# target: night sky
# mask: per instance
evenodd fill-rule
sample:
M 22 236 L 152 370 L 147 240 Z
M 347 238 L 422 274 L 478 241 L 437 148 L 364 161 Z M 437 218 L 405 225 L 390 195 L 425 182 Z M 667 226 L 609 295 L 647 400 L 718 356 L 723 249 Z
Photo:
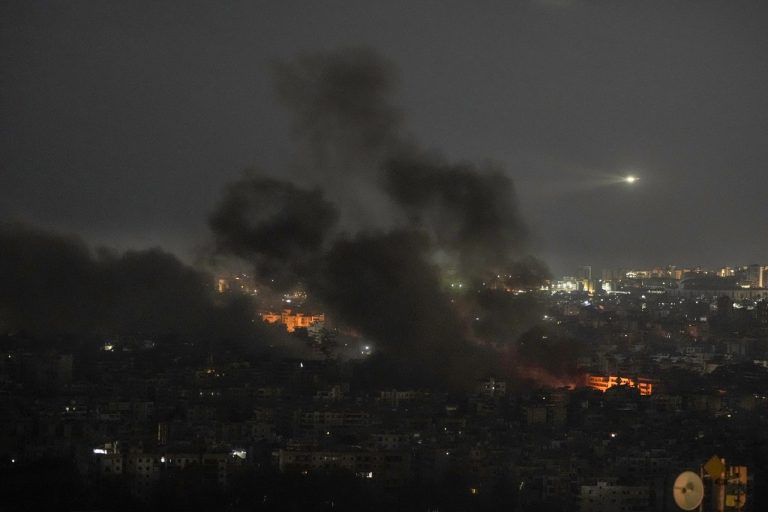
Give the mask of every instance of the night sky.
M 402 108 L 406 127 L 422 145 L 453 161 L 495 164 L 514 180 L 522 213 L 533 235 L 533 250 L 559 274 L 579 266 L 692 265 L 768 263 L 768 88 L 768 9 L 763 2 L 588 1 L 550 0 L 506 2 L 390 1 L 383 2 L 290 1 L 260 2 L 2 2 L 0 12 L 0 217 L 79 234 L 90 242 L 123 248 L 161 246 L 191 260 L 211 238 L 206 220 L 226 186 L 250 167 L 276 177 L 312 181 L 297 171 L 290 118 L 275 97 L 273 65 L 307 52 L 362 46 L 378 51 L 396 66 L 399 79 L 394 101 Z M 619 180 L 630 173 L 641 178 L 631 186 Z

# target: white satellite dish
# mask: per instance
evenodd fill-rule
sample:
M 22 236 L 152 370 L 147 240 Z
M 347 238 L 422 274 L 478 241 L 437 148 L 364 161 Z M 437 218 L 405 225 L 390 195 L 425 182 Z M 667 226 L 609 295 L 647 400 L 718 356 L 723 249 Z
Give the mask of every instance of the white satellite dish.
M 704 486 L 702 480 L 699 475 L 692 471 L 685 471 L 676 478 L 673 487 L 673 494 L 674 500 L 678 507 L 683 510 L 690 511 L 695 509 L 701 504 L 704 494 Z

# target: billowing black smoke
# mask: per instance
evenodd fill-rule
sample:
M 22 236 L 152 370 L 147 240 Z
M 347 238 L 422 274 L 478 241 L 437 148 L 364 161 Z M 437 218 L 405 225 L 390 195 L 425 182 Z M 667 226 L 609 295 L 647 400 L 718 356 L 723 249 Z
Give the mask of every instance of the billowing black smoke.
M 380 376 L 384 381 L 429 384 L 440 382 L 456 386 L 467 382 L 463 370 L 481 367 L 477 359 L 484 356 L 479 348 L 469 346 L 464 336 L 465 326 L 457 315 L 450 298 L 441 287 L 439 270 L 431 260 L 432 247 L 424 233 L 411 230 L 394 230 L 387 232 L 370 232 L 360 233 L 350 238 L 339 238 L 326 255 L 315 280 L 310 282 L 312 292 L 331 309 L 332 314 L 374 339 L 388 361 L 386 375 Z
M 223 199 L 210 217 L 210 224 L 215 236 L 215 247 L 220 252 L 229 253 L 254 262 L 259 276 L 276 289 L 283 289 L 297 284 L 301 276 L 306 276 L 316 264 L 327 234 L 337 221 L 337 212 L 334 206 L 324 199 L 320 190 L 304 190 L 290 183 L 252 175 L 228 186 Z
M 183 264 L 174 256 L 158 249 L 115 253 L 103 249 L 93 252 L 79 239 L 14 223 L 0 223 L 0 334 L 23 332 L 30 337 L 42 340 L 62 342 L 129 336 L 144 339 L 173 339 L 187 341 L 246 341 L 257 342 L 260 334 L 254 330 L 252 305 L 240 300 L 225 301 L 215 298 L 212 277 Z
M 322 301 L 334 318 L 374 340 L 379 351 L 398 375 L 410 375 L 434 382 L 470 381 L 484 374 L 501 370 L 493 364 L 499 350 L 510 351 L 516 338 L 539 317 L 535 303 L 512 299 L 509 290 L 535 284 L 547 276 L 545 265 L 527 256 L 527 230 L 519 214 L 513 182 L 501 170 L 447 162 L 421 149 L 402 127 L 402 114 L 390 101 L 395 88 L 394 66 L 369 49 L 348 49 L 306 56 L 276 66 L 278 97 L 295 114 L 299 179 L 316 187 L 310 190 L 285 182 L 248 175 L 230 188 L 209 221 L 220 251 L 250 259 L 265 282 L 305 283 L 311 296 Z
M 370 162 L 387 154 L 400 142 L 401 112 L 390 102 L 397 83 L 394 66 L 373 50 L 365 48 L 349 48 L 329 53 L 320 53 L 302 56 L 289 63 L 279 63 L 274 66 L 276 87 L 279 99 L 294 113 L 297 135 L 306 144 L 312 168 L 329 168 L 341 165 L 353 165 L 355 161 Z
M 455 257 L 454 263 L 462 275 L 468 278 L 476 278 L 489 271 L 506 267 L 511 263 L 510 256 L 519 254 L 525 246 L 527 233 L 519 214 L 512 180 L 497 169 L 480 170 L 468 165 L 450 165 L 433 158 L 400 155 L 389 159 L 384 165 L 386 189 L 392 198 L 406 213 L 411 223 L 432 235 L 436 247 Z

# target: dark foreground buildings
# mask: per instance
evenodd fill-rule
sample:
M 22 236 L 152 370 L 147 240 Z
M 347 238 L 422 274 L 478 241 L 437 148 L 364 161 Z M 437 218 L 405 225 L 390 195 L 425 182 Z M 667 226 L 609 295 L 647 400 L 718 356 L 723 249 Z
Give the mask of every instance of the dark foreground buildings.
M 0 499 L 3 510 L 471 510 L 654 511 L 677 510 L 671 500 L 672 480 L 685 469 L 698 470 L 713 454 L 749 469 L 744 510 L 763 510 L 768 504 L 768 309 L 764 300 L 695 297 L 664 293 L 640 285 L 626 293 L 542 293 L 538 298 L 546 312 L 535 332 L 542 347 L 554 339 L 571 339 L 579 348 L 572 373 L 555 385 L 530 376 L 493 375 L 462 392 L 370 384 L 365 375 L 369 350 L 354 360 L 319 351 L 310 359 L 255 355 L 233 348 L 216 350 L 179 341 L 119 338 L 96 345 L 73 342 L 66 349 L 18 334 L 3 336 L 0 367 Z M 312 337 L 297 328 L 294 334 L 313 344 Z

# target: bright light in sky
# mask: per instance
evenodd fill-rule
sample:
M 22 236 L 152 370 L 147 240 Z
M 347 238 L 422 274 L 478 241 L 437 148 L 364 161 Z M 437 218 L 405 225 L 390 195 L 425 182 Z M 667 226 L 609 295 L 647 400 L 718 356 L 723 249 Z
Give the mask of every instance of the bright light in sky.
M 626 182 L 630 184 L 632 184 L 636 182 L 639 178 L 635 177 L 637 176 L 629 175 L 623 180 Z

